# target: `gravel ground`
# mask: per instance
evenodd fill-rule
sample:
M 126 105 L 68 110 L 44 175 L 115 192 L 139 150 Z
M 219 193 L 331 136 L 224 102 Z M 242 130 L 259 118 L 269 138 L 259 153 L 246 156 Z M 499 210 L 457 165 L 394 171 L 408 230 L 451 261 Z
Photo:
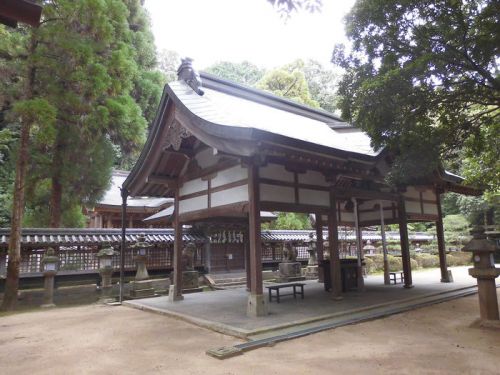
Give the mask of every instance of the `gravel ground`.
M 478 316 L 478 303 L 476 295 L 369 322 L 343 327 L 252 351 L 223 361 L 205 355 L 206 349 L 238 343 L 237 339 L 210 331 L 170 318 L 125 307 L 114 307 L 95 305 L 44 310 L 0 316 L 0 374 L 127 374 L 131 373 L 208 374 L 366 374 L 406 374 L 500 374 L 500 330 L 488 330 L 469 327 Z

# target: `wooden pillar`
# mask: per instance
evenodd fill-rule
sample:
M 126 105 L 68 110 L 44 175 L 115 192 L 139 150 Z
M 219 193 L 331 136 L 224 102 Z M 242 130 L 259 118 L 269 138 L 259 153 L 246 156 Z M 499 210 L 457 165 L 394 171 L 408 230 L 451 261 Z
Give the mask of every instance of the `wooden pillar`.
M 341 270 L 339 252 L 338 227 L 337 206 L 335 192 L 332 187 L 330 190 L 330 210 L 328 216 L 328 234 L 329 242 L 330 264 L 330 276 L 332 289 L 331 291 L 333 299 L 342 299 L 342 287 Z
M 134 227 L 133 222 L 133 215 L 130 215 L 129 218 L 129 222 L 128 226 L 129 228 L 133 228 Z
M 250 291 L 250 282 L 251 278 L 250 267 L 250 259 L 249 242 L 249 238 L 248 231 L 247 231 L 245 232 L 244 233 L 244 251 L 245 261 L 246 281 L 246 287 L 247 291 Z
M 316 239 L 317 239 L 316 243 L 317 257 L 318 264 L 319 266 L 324 259 L 323 231 L 323 225 L 322 214 L 318 213 L 315 214 L 316 220 L 315 224 L 316 234 Z M 320 266 L 318 268 L 318 282 L 324 282 L 324 269 Z
M 358 290 L 363 291 L 364 289 L 364 279 L 363 275 L 362 256 L 362 238 L 359 225 L 359 220 L 358 203 L 356 198 L 353 198 L 354 208 L 355 233 L 356 238 L 357 258 L 357 286 Z
M 257 164 L 251 163 L 248 167 L 249 218 L 249 242 L 250 246 L 249 250 L 250 270 L 250 293 L 247 305 L 247 314 L 250 316 L 260 316 L 267 315 L 267 301 L 263 293 L 262 266 L 261 231 L 260 206 L 259 168 Z
M 379 200 L 380 210 L 381 234 L 382 246 L 383 250 L 384 272 L 384 284 L 386 285 L 390 285 L 389 265 L 388 258 L 387 249 L 387 245 L 385 231 L 385 222 L 384 217 L 383 202 Z
M 407 221 L 404 196 L 403 198 L 402 194 L 399 199 L 398 206 L 398 216 L 400 236 L 400 243 L 401 247 L 402 261 L 404 277 L 404 288 L 412 288 L 412 280 L 411 267 L 408 236 Z
M 441 277 L 441 282 L 452 282 L 451 271 L 448 270 L 447 265 L 446 253 L 444 233 L 442 212 L 440 194 L 441 193 L 437 188 L 436 193 L 436 203 L 438 215 L 438 220 L 435 222 L 436 226 L 436 233 L 438 245 L 438 249 L 440 265 Z
M 174 271 L 173 280 L 174 284 L 170 286 L 169 293 L 169 301 L 177 301 L 183 299 L 182 292 L 182 261 L 181 263 L 182 255 L 182 239 L 183 241 L 182 225 L 179 219 L 179 189 L 177 186 L 175 191 L 174 210 L 174 220 L 173 224 L 174 228 L 174 243 L 173 266 Z

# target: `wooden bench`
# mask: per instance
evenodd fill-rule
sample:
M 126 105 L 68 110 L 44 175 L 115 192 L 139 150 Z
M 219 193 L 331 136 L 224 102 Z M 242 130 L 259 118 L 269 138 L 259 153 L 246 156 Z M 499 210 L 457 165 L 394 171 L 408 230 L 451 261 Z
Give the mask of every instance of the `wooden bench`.
M 280 284 L 271 286 L 265 286 L 268 290 L 269 296 L 269 302 L 272 302 L 272 298 L 276 298 L 278 304 L 279 302 L 280 304 L 280 297 L 291 295 L 293 295 L 296 300 L 298 294 L 299 295 L 300 295 L 303 300 L 304 298 L 304 287 L 305 283 L 288 283 L 284 284 Z M 293 292 L 291 293 L 284 294 L 280 294 L 280 289 L 284 289 L 285 288 L 293 288 Z M 272 292 L 274 290 L 276 293 L 275 297 Z M 299 287 L 300 291 L 296 289 Z
M 399 272 L 389 272 L 390 280 L 390 282 L 392 282 L 395 284 L 397 284 L 398 278 L 403 284 L 404 280 L 404 273 L 401 271 L 397 271 Z M 399 274 L 399 279 L 398 277 Z

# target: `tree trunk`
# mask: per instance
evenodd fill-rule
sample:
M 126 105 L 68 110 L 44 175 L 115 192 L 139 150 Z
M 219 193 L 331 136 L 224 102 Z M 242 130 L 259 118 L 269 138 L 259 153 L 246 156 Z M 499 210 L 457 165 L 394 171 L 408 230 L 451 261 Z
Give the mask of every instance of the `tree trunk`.
M 58 173 L 56 172 L 57 175 L 52 177 L 52 183 L 50 205 L 50 228 L 59 228 L 61 225 L 61 211 L 62 191 L 62 187 Z M 56 170 L 59 167 L 55 166 Z
M 21 255 L 21 234 L 24 209 L 25 181 L 26 172 L 29 154 L 29 135 L 31 123 L 25 119 L 21 122 L 20 141 L 17 161 L 16 164 L 16 172 L 13 196 L 13 206 L 10 235 L 9 240 L 7 273 L 4 296 L 1 308 L 3 310 L 13 310 L 17 302 L 17 296 L 19 281 L 19 274 Z M 35 75 L 35 68 L 32 64 L 28 64 L 26 89 L 25 94 L 25 99 L 32 99 L 33 95 L 33 87 Z M 32 33 L 30 45 L 30 55 L 33 54 L 36 45 L 34 36 Z

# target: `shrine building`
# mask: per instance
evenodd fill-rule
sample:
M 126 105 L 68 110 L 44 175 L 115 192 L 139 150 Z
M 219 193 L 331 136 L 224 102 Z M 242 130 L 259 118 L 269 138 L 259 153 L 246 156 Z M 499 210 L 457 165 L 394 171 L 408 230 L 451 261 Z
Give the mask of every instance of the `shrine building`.
M 339 225 L 356 228 L 358 255 L 355 263 L 358 287 L 363 287 L 361 240 L 361 226 L 399 224 L 405 288 L 412 288 L 412 280 L 407 223 L 417 221 L 436 222 L 442 282 L 450 281 L 446 260 L 440 196 L 443 192 L 450 191 L 477 195 L 477 191 L 462 184 L 463 179 L 443 170 L 438 170 L 419 184 L 396 190 L 384 182 L 391 165 L 392 155 L 385 149 L 373 150 L 368 135 L 331 113 L 301 105 L 283 98 L 206 74 L 197 75 L 187 58 L 178 70 L 179 80 L 166 85 L 149 137 L 135 166 L 123 184 L 123 195 L 174 198 L 173 219 L 175 233 L 174 252 L 174 293 L 170 300 L 182 300 L 181 273 L 182 225 L 239 225 L 245 228 L 244 253 L 249 291 L 247 309 L 249 316 L 267 315 L 266 297 L 263 292 L 261 228 L 261 211 L 299 212 L 316 215 L 316 232 L 321 234 L 324 226 L 328 226 L 329 278 L 332 299 L 338 299 L 342 296 L 341 263 L 339 256 Z M 317 260 L 323 259 L 323 236 L 317 235 Z M 125 198 L 122 210 L 126 210 Z

